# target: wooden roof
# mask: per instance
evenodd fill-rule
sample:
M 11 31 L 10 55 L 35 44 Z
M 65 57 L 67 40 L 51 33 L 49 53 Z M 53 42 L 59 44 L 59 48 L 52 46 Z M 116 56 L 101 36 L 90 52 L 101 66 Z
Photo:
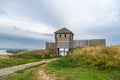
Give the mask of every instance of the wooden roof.
M 54 31 L 55 34 L 60 33 L 69 33 L 73 34 L 73 32 L 68 29 L 64 27 L 64 28 L 61 29 L 56 31 L 55 33 Z

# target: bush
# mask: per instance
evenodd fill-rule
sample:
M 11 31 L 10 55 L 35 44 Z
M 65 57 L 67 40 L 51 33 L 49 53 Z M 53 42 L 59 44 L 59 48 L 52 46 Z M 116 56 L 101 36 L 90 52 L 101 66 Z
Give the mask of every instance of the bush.
M 74 67 L 72 68 L 76 67 L 76 59 L 71 57 L 64 57 L 62 58 L 57 60 L 50 63 L 49 64 L 50 66 L 55 67 L 63 67 L 65 68 L 70 67 Z
M 75 49 L 70 52 L 69 51 L 69 56 L 75 58 L 77 62 L 76 63 L 78 67 L 82 65 L 91 66 L 97 67 L 102 70 L 105 69 L 116 69 L 120 70 L 119 65 L 120 67 L 120 47 L 116 46 L 107 47 L 103 46 L 102 47 L 98 46 L 94 47 L 77 48 Z

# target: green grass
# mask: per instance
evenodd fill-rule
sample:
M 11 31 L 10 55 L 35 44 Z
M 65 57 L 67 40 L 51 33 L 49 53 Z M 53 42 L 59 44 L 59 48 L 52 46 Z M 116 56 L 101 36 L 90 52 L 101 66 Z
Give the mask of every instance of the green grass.
M 78 48 L 74 49 L 70 51 L 68 56 L 66 57 L 61 58 L 56 60 L 49 63 L 44 67 L 45 71 L 49 74 L 54 74 L 56 76 L 57 80 L 120 80 L 120 48 L 119 46 L 105 47 L 101 47 L 97 46 L 99 47 L 92 47 Z M 39 69 L 35 68 L 37 69 L 30 68 L 30 69 L 19 71 L 17 71 L 17 72 L 7 76 L 0 77 L 0 80 L 33 80 L 35 71 Z M 21 57 L 26 57 L 23 59 L 31 59 L 31 56 L 26 56 L 28 57 L 23 56 Z M 8 62 L 6 61 L 5 61 L 6 63 Z M 24 55 L 26 55 L 25 53 Z M 10 64 L 12 64 L 11 62 Z M 47 56 L 48 58 L 48 55 Z
M 35 76 L 34 78 L 35 74 L 36 70 L 37 71 L 42 64 L 40 65 L 35 66 L 22 70 L 16 71 L 16 72 L 9 75 L 4 76 L 0 77 L 0 80 L 35 80 Z
M 120 47 L 118 46 L 106 47 L 102 46 L 104 47 L 88 47 L 80 49 L 81 48 L 77 48 L 70 51 L 68 56 L 66 57 L 64 57 L 55 61 L 50 62 L 45 68 L 48 73 L 55 74 L 57 76 L 58 80 L 120 80 Z
M 0 68 L 8 67 L 18 65 L 27 63 L 31 62 L 40 61 L 40 60 L 53 57 L 52 55 L 52 51 L 48 50 L 35 50 L 33 51 L 28 51 L 13 55 L 5 56 L 2 58 L 0 58 Z
M 87 65 L 82 65 L 78 67 L 79 66 L 74 67 L 76 66 L 71 66 L 71 64 L 67 64 L 70 62 L 68 61 L 68 63 L 66 63 L 67 60 L 64 59 L 67 59 L 67 57 L 65 58 L 63 58 L 59 60 L 54 61 L 50 63 L 45 67 L 46 71 L 50 74 L 55 74 L 58 79 L 59 80 L 120 80 L 120 71 L 116 70 L 108 70 L 110 69 L 106 70 L 108 69 L 104 70 L 101 70 L 95 67 L 85 66 Z M 66 62 L 64 64 L 64 61 Z M 61 63 L 62 61 L 63 63 Z
M 119 46 L 115 46 L 107 47 L 104 46 L 100 47 L 102 46 L 99 46 L 95 47 L 87 47 L 80 49 L 81 48 L 77 48 L 73 50 L 69 53 L 69 56 L 74 58 L 75 60 L 76 58 L 76 65 L 79 66 L 84 65 L 94 67 L 96 67 L 100 69 L 115 69 L 120 70 L 120 48 Z
M 109 71 L 107 70 L 103 71 L 99 71 L 96 69 L 87 68 L 83 67 L 72 68 L 68 67 L 70 68 L 63 68 L 59 67 L 55 68 L 50 67 L 45 69 L 48 70 L 49 73 L 55 74 L 58 79 L 59 80 L 120 80 L 120 75 L 119 77 L 120 72 L 116 71 Z

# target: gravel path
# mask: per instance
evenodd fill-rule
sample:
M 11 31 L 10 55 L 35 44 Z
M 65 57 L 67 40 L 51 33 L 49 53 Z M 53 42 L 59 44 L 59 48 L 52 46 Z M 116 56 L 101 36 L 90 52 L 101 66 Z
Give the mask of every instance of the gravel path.
M 26 68 L 27 68 L 37 65 L 49 62 L 57 59 L 58 58 L 53 58 L 55 59 L 47 59 L 41 60 L 43 61 L 29 63 L 21 65 L 10 67 L 5 68 L 1 69 L 0 70 L 0 76 L 2 76 L 10 74 L 16 72 L 14 71 L 22 70 Z

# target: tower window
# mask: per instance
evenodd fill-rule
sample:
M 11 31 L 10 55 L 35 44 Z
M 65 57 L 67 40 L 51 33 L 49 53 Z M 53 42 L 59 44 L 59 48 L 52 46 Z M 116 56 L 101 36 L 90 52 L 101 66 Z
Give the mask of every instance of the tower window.
M 61 34 L 59 36 L 61 39 Z
M 66 38 L 66 33 L 65 36 Z

